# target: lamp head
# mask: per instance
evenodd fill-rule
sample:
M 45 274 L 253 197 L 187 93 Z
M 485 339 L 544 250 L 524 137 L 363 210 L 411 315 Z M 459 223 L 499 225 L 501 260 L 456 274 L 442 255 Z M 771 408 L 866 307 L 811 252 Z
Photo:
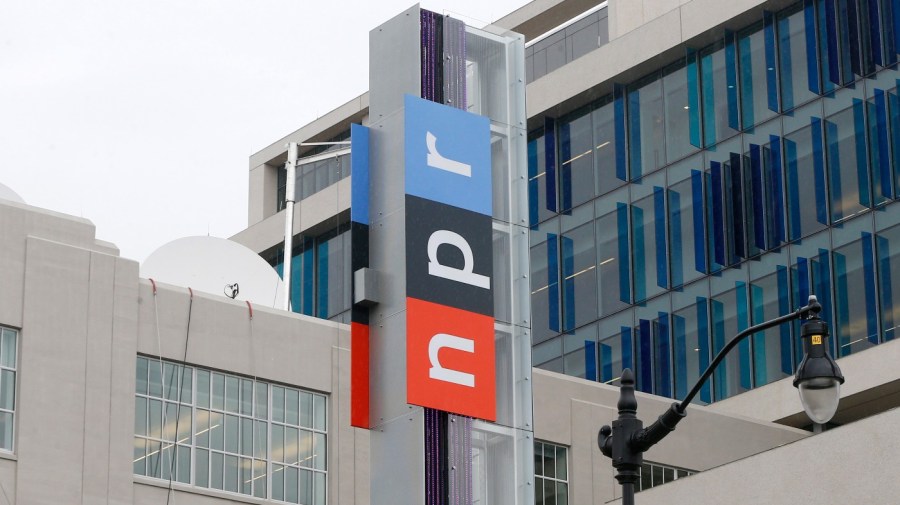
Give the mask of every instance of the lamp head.
M 804 356 L 797 370 L 793 385 L 798 388 L 802 405 L 809 418 L 816 423 L 823 424 L 829 421 L 834 415 L 837 409 L 840 397 L 840 385 L 844 383 L 844 378 L 837 364 L 828 353 L 826 343 L 829 332 L 827 323 L 819 319 L 817 311 L 801 325 L 801 336 L 804 347 Z

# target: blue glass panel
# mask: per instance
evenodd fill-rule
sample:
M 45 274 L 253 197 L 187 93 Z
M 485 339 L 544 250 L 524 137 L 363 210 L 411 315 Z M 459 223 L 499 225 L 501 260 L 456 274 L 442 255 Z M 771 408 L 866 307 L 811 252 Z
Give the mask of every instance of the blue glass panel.
M 635 302 L 639 303 L 645 300 L 647 296 L 646 275 L 647 264 L 645 255 L 644 210 L 637 206 L 632 206 L 633 240 L 634 283 L 635 298 Z
M 605 97 L 591 113 L 591 120 L 593 128 L 593 141 L 592 146 L 594 153 L 595 169 L 596 195 L 603 195 L 626 184 L 626 157 L 624 137 L 619 137 L 621 131 L 624 136 L 624 126 L 619 124 L 620 120 L 624 122 L 624 116 L 620 116 L 620 108 L 624 109 L 621 98 L 606 102 L 611 98 Z M 587 187 L 581 190 L 586 191 Z
M 775 112 L 779 112 L 778 97 L 778 86 L 776 68 L 777 63 L 776 52 L 775 18 L 773 13 L 766 11 L 764 15 L 765 49 L 766 82 L 767 98 L 766 102 L 770 111 Z
M 767 229 L 771 230 L 769 248 L 777 247 L 786 240 L 784 194 L 784 177 L 782 168 L 781 139 L 778 135 L 770 135 L 770 141 L 768 154 L 767 191 L 767 208 L 769 220 L 769 225 Z
M 639 178 L 643 172 L 641 155 L 642 151 L 640 100 L 640 94 L 639 90 L 633 90 L 628 93 L 628 124 L 629 165 L 631 169 L 631 177 L 635 179 Z
M 834 85 L 840 85 L 842 82 L 840 71 L 838 40 L 837 34 L 838 30 L 834 0 L 818 0 L 819 24 L 819 40 L 822 45 L 820 52 L 824 53 L 821 59 L 823 66 L 823 92 L 828 92 L 834 89 Z
M 797 240 L 802 234 L 802 222 L 800 210 L 800 186 L 798 172 L 798 164 L 797 143 L 791 140 L 785 139 L 784 141 L 788 183 L 788 206 L 790 221 L 790 240 Z
M 714 72 L 712 54 L 705 54 L 700 57 L 700 62 L 702 90 L 701 96 L 702 98 L 704 146 L 710 146 L 715 144 L 717 139 L 716 130 L 716 113 L 715 88 L 713 76 Z
M 546 174 L 545 181 L 546 209 L 554 212 L 558 211 L 557 198 L 557 180 L 555 126 L 555 120 L 549 117 L 545 117 L 544 124 L 544 165 Z
M 841 51 L 843 58 L 844 65 L 849 57 L 851 71 L 859 76 L 865 74 L 860 56 L 862 39 L 860 31 L 858 11 L 858 0 L 837 0 L 838 8 L 838 23 L 840 31 Z M 844 83 L 851 82 L 846 77 L 846 72 Z
M 889 117 L 891 152 L 892 180 L 900 193 L 900 97 L 896 91 L 887 93 L 887 99 L 889 111 Z M 900 18 L 900 14 L 896 17 Z
M 538 140 L 530 140 L 527 145 L 528 169 L 528 179 L 529 177 L 528 192 L 529 223 L 530 229 L 536 229 L 538 222 L 539 187 L 538 172 L 538 159 L 537 154 Z
M 879 0 L 880 4 L 882 23 L 881 27 L 882 31 L 883 50 L 884 66 L 890 66 L 897 62 L 897 48 L 894 31 L 894 10 L 893 5 L 897 0 Z
M 746 286 L 742 281 L 736 284 L 736 292 L 737 324 L 735 335 L 749 327 L 749 307 Z M 742 388 L 749 389 L 752 387 L 751 381 L 750 348 L 750 339 L 744 339 L 738 345 L 740 368 L 740 383 Z M 729 339 L 734 337 L 732 335 Z
M 831 194 L 831 211 L 832 219 L 836 222 L 841 221 L 844 216 L 843 209 L 842 186 L 841 182 L 842 176 L 838 128 L 837 124 L 827 120 L 824 123 L 828 149 L 828 158 L 831 178 L 830 182 Z
M 665 117 L 662 84 L 658 74 L 653 74 L 628 88 L 629 147 L 631 175 L 632 180 L 637 180 L 663 166 L 666 161 L 667 138 L 665 131 Z M 673 147 L 683 147 L 688 142 L 682 142 L 678 135 L 674 135 Z M 684 100 L 680 100 L 683 114 Z M 679 132 L 685 133 L 682 124 Z
M 836 222 L 855 215 L 869 207 L 871 200 L 870 195 L 865 136 L 865 124 L 863 102 L 854 98 L 852 107 L 831 116 L 824 122 L 827 146 L 827 159 L 830 173 L 831 207 L 831 218 Z
M 890 2 L 886 1 L 885 4 L 890 6 L 893 33 L 894 47 L 894 52 L 900 51 L 900 0 L 890 0 Z M 886 20 L 886 24 L 890 22 Z
M 724 223 L 723 180 L 721 164 L 715 161 L 710 163 L 710 182 L 709 186 L 712 199 L 712 204 L 711 208 L 712 216 L 711 222 L 713 229 L 709 237 L 713 242 L 712 246 L 714 252 L 713 257 L 715 265 L 720 268 L 726 266 L 725 249 Z
M 556 332 L 560 331 L 559 310 L 560 306 L 559 293 L 559 253 L 558 236 L 555 234 L 547 234 L 547 242 L 546 242 L 548 266 L 547 271 L 547 284 L 549 312 L 549 329 Z
M 848 285 L 847 264 L 846 255 L 835 252 L 834 256 L 837 311 L 837 317 L 838 325 L 835 329 L 835 338 L 838 342 L 840 352 L 839 356 L 845 356 L 851 352 L 851 347 L 853 343 L 850 337 L 850 309 Z
M 614 88 L 615 141 L 616 147 L 616 177 L 623 181 L 627 179 L 626 169 L 627 165 L 626 160 L 627 156 L 626 145 L 626 128 L 627 120 L 625 110 L 625 95 L 624 86 L 616 84 Z
M 703 203 L 703 173 L 698 170 L 691 170 L 692 220 L 694 235 L 694 249 L 695 269 L 700 273 L 707 273 L 706 258 L 706 248 L 704 244 L 704 226 Z
M 723 348 L 726 342 L 725 329 L 725 325 L 724 306 L 722 302 L 714 300 L 710 300 L 710 307 L 712 323 L 713 341 L 713 351 L 716 355 Z M 713 374 L 715 387 L 715 396 L 716 400 L 721 400 L 729 396 L 727 382 L 728 362 L 723 360 L 718 366 Z
M 792 346 L 791 331 L 790 325 L 786 324 L 782 324 L 779 328 L 780 354 L 781 371 L 784 376 L 793 374 Z M 778 308 L 779 314 L 785 314 L 791 311 L 789 292 L 789 280 L 787 267 L 779 266 L 776 273 L 777 277 L 778 295 Z
M 859 194 L 857 202 L 864 207 L 871 207 L 871 202 L 869 176 L 869 171 L 867 163 L 867 154 L 865 116 L 863 100 L 853 99 L 853 119 L 854 143 L 856 159 L 856 176 Z
M 867 232 L 863 232 L 861 241 L 865 295 L 867 339 L 874 345 L 879 343 L 878 333 L 876 307 L 875 267 L 874 264 L 874 247 L 872 234 Z
M 623 203 L 617 203 L 617 221 L 618 265 L 619 287 L 619 298 L 621 302 L 630 303 L 631 299 L 629 260 L 630 257 L 628 241 L 628 205 Z
M 743 176 L 741 166 L 741 157 L 739 153 L 730 152 L 730 160 L 725 163 L 725 171 L 726 196 L 730 204 L 727 209 L 726 234 L 729 238 L 728 243 L 728 257 L 729 265 L 733 265 L 746 256 L 746 244 L 743 188 Z
M 601 364 L 599 382 L 607 382 L 613 380 L 613 351 L 611 346 L 603 343 L 600 343 L 600 362 Z
M 829 250 L 819 246 L 817 254 L 812 260 L 812 292 L 817 295 L 819 301 L 822 307 L 820 317 L 827 322 L 833 322 L 832 313 L 831 277 L 830 254 Z
M 751 40 L 750 36 L 740 37 L 738 42 L 741 82 L 741 106 L 742 128 L 745 129 L 752 127 L 755 123 L 753 106 L 754 102 L 753 71 L 754 72 L 751 49 Z
M 666 225 L 665 196 L 664 189 L 659 186 L 654 186 L 653 191 L 655 238 L 656 252 L 655 259 L 657 274 L 656 285 L 661 288 L 668 288 L 667 260 L 666 255 Z
M 869 135 L 871 146 L 870 156 L 873 169 L 874 201 L 875 206 L 881 204 L 893 197 L 890 162 L 888 135 L 887 97 L 884 90 L 875 88 L 874 93 L 873 103 L 867 103 L 869 126 Z
M 828 222 L 826 203 L 825 174 L 825 167 L 822 143 L 822 133 L 823 129 L 821 119 L 817 117 L 811 117 L 811 131 L 813 162 L 814 179 L 816 211 L 816 217 L 819 223 L 827 226 Z
M 329 270 L 329 258 L 328 254 L 329 244 L 326 240 L 318 244 L 317 251 L 317 269 L 318 273 L 317 296 L 317 308 L 316 313 L 318 318 L 328 318 L 329 288 L 328 276 Z
M 683 285 L 683 261 L 682 224 L 682 219 L 681 196 L 676 190 L 668 189 L 670 212 L 670 234 L 671 238 L 670 245 L 670 252 L 672 269 L 671 274 L 671 280 L 673 288 Z
M 656 322 L 655 341 L 655 365 L 654 369 L 655 381 L 655 394 L 667 397 L 672 397 L 671 370 L 671 357 L 669 326 L 669 315 L 665 312 L 659 312 Z
M 804 0 L 804 17 L 805 51 L 807 71 L 807 80 L 808 90 L 816 94 L 820 93 L 819 78 L 820 73 L 819 66 L 819 58 L 817 54 L 816 33 L 816 17 L 815 0 Z M 795 21 L 791 21 L 792 27 L 791 33 L 793 34 L 795 29 L 793 25 L 799 23 Z M 792 43 L 796 45 L 797 38 L 791 37 Z M 792 53 L 792 59 L 796 59 L 796 53 Z M 789 109 L 786 102 L 785 110 Z M 782 65 L 784 65 L 784 60 L 782 57 Z
M 885 66 L 885 61 L 883 51 L 883 46 L 881 38 L 881 29 L 879 15 L 879 0 L 865 0 L 868 8 L 865 14 L 866 18 L 866 29 L 868 33 L 868 39 L 872 64 L 871 69 L 874 70 L 874 64 Z
M 778 111 L 778 100 L 775 43 L 774 16 L 770 13 L 764 13 L 764 22 L 755 24 L 740 33 L 737 39 L 737 50 L 739 69 L 741 127 L 746 130 L 776 115 Z
M 698 155 L 671 166 L 667 168 L 669 223 L 670 245 L 671 285 L 674 289 L 701 277 L 706 270 L 703 195 L 703 174 L 700 169 L 703 164 L 703 157 Z
M 563 331 L 570 332 L 575 329 L 575 319 L 576 314 L 575 305 L 575 273 L 574 248 L 572 238 L 561 236 L 563 272 L 562 270 L 563 286 L 563 297 L 564 305 L 563 309 L 564 319 Z
M 750 255 L 755 255 L 758 251 L 766 248 L 766 237 L 763 211 L 767 208 L 765 195 L 763 189 L 763 182 L 764 178 L 763 174 L 761 149 L 759 145 L 750 144 L 750 165 L 749 170 L 751 179 L 748 217 L 753 220 L 748 220 L 748 225 L 750 229 L 751 246 L 749 251 Z
M 592 116 L 590 108 L 586 107 L 558 121 L 559 125 L 560 161 L 560 181 L 561 205 L 560 210 L 568 214 L 572 208 L 590 200 L 595 196 L 594 165 L 594 149 L 596 145 L 593 136 Z
M 699 69 L 698 68 L 698 61 L 699 57 L 694 49 L 687 48 L 686 53 L 687 89 L 688 95 L 689 117 L 689 127 L 690 145 L 697 147 L 702 147 L 701 141 L 699 85 L 698 80 Z
M 589 340 L 584 340 L 584 347 L 585 377 L 587 380 L 596 381 L 597 379 L 597 369 L 596 346 L 596 342 Z
M 686 334 L 685 330 L 686 322 L 684 317 L 673 314 L 672 319 L 672 325 L 674 349 L 675 371 L 675 398 L 680 399 L 684 398 L 688 391 L 687 366 L 686 368 L 688 351 L 686 345 Z
M 621 340 L 622 364 L 622 369 L 628 368 L 634 370 L 633 349 L 633 340 L 631 327 L 626 327 L 622 326 L 620 336 Z
M 638 327 L 638 361 L 636 369 L 636 390 L 642 391 L 646 393 L 653 393 L 653 382 L 652 344 L 651 321 L 644 319 L 640 319 Z
M 709 317 L 707 311 L 707 299 L 703 297 L 696 297 L 696 312 L 698 335 L 698 353 L 699 357 L 698 368 L 698 376 L 707 370 L 711 361 L 710 351 L 711 347 L 711 336 L 709 330 Z M 700 393 L 700 397 L 703 402 L 708 403 L 712 403 L 712 396 L 710 382 L 708 379 L 701 388 Z
M 739 127 L 739 113 L 737 67 L 737 57 L 735 43 L 735 35 L 726 29 L 725 34 L 725 56 L 727 91 L 728 115 L 728 126 L 736 131 Z
M 754 380 L 756 384 L 763 385 L 768 383 L 768 373 L 766 361 L 767 354 L 765 332 L 759 332 L 752 335 Z M 752 318 L 755 324 L 766 320 L 765 316 L 764 295 L 763 287 L 752 282 L 750 286 L 751 293 L 750 293 L 752 305 Z

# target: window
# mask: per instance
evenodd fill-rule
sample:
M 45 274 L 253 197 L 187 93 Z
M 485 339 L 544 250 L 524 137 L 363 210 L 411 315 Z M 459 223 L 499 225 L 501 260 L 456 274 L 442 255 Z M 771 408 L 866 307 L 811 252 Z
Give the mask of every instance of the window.
M 17 331 L 10 328 L 0 327 L 0 450 L 13 451 L 14 445 L 14 419 L 16 400 L 17 338 Z
M 324 505 L 326 498 L 326 396 L 293 388 L 271 384 L 254 379 L 138 356 L 136 366 L 134 474 L 236 493 L 300 504 Z M 0 361 L 6 348 L 4 332 L 4 346 L 0 351 Z
M 641 466 L 639 484 L 636 488 L 636 491 L 646 490 L 687 476 L 694 475 L 695 471 L 662 465 L 654 463 L 644 462 Z
M 536 441 L 535 446 L 535 505 L 568 505 L 567 447 Z
M 340 322 L 349 323 L 349 310 L 351 305 L 350 274 L 350 236 L 348 224 L 341 224 L 336 228 L 314 237 L 302 235 L 295 235 L 291 266 L 291 307 L 294 312 Z M 284 249 L 283 243 L 260 254 L 282 277 Z

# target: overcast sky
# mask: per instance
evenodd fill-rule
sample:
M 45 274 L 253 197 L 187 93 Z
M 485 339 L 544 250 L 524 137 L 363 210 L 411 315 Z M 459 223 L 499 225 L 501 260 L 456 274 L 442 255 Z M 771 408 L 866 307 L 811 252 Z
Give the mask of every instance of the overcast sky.
M 248 156 L 368 89 L 368 31 L 413 4 L 411 0 L 330 1 L 284 0 L 0 0 L 0 182 L 14 190 L 29 204 L 90 219 L 96 224 L 98 238 L 117 244 L 123 256 L 141 261 L 161 245 L 177 238 L 194 235 L 228 237 L 246 227 Z M 424 8 L 451 15 L 479 27 L 525 5 L 526 0 L 435 0 L 421 2 Z

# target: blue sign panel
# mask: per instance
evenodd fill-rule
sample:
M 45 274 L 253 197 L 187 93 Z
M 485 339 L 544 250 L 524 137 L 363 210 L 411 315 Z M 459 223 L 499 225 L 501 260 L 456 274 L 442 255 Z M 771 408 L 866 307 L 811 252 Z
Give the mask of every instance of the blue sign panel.
M 487 118 L 406 94 L 405 99 L 405 187 L 408 194 L 486 215 L 492 216 L 490 124 Z

